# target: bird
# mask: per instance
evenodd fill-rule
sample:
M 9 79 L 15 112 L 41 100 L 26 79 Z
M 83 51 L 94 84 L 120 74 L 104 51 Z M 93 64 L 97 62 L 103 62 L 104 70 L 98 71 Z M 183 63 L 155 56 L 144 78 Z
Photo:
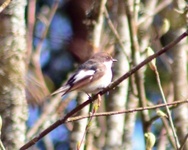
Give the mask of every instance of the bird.
M 78 67 L 78 68 L 68 80 L 65 85 L 64 85 L 50 95 L 52 96 L 61 92 L 62 96 L 72 91 L 80 91 L 85 92 L 90 98 L 89 94 L 96 94 L 105 88 L 111 83 L 112 79 L 112 68 L 113 62 L 116 62 L 117 60 L 111 57 L 112 56 L 105 52 L 100 52 L 96 53 L 88 60 Z

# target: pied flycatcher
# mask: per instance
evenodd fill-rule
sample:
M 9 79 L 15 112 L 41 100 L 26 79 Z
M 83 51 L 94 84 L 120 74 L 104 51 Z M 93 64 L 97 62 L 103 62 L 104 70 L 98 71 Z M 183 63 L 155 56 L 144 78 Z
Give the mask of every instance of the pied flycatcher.
M 110 84 L 112 79 L 112 69 L 111 69 L 113 62 L 118 61 L 114 59 L 110 56 L 110 55 L 104 52 L 101 52 L 94 54 L 91 58 L 81 65 L 77 70 L 70 78 L 65 85 L 60 88 L 51 94 L 52 95 L 59 94 L 57 93 L 62 93 L 62 96 L 68 93 L 69 92 L 76 90 L 85 92 L 86 94 L 90 93 L 95 94 L 99 92 Z

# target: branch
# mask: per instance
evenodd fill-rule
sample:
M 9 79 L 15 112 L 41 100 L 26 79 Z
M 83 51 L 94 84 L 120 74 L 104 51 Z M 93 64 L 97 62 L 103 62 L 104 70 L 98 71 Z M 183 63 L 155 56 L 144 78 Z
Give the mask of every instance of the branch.
M 0 9 L 0 13 L 9 5 L 12 0 L 6 0 L 2 5 L 1 3 Z
M 155 106 L 143 107 L 130 109 L 126 110 L 118 111 L 104 112 L 92 114 L 83 116 L 78 116 L 69 118 L 65 123 L 72 122 L 80 120 L 87 118 L 93 117 L 108 116 L 122 114 L 127 113 L 131 113 L 140 111 L 149 110 L 155 109 L 168 106 L 179 105 L 179 104 L 188 103 L 188 99 L 186 100 L 180 100 L 169 103 L 164 104 L 163 102 L 163 104 L 153 105 Z
M 173 122 L 172 117 L 170 110 L 168 106 L 166 106 L 166 111 L 168 115 L 169 119 L 169 121 L 172 131 L 174 138 L 176 142 L 176 148 L 179 148 L 180 146 L 179 140 L 177 135 L 175 129 Z M 157 85 L 158 83 L 159 88 L 162 98 L 163 101 L 166 105 L 167 103 L 167 101 L 164 94 L 161 83 L 160 78 L 157 67 L 155 65 L 154 67 L 154 71 L 156 75 Z
M 160 56 L 161 55 L 174 46 L 182 40 L 187 36 L 188 36 L 188 33 L 186 32 L 185 32 L 182 34 L 177 38 L 165 47 L 160 50 L 154 54 L 150 56 L 139 64 L 132 69 L 127 73 L 122 76 L 116 80 L 106 88 L 100 92 L 100 95 L 102 95 L 111 90 L 121 83 L 121 82 L 129 77 L 138 70 L 146 64 L 148 63 L 158 56 Z M 45 130 L 41 132 L 38 136 L 35 137 L 27 143 L 20 148 L 20 150 L 24 150 L 28 148 L 33 145 L 47 134 L 59 126 L 64 123 L 72 116 L 80 110 L 87 105 L 91 103 L 96 99 L 97 99 L 97 94 L 83 103 L 75 108 L 65 116 L 61 119 L 56 121 L 55 123 L 50 126 Z
M 183 150 L 184 146 L 185 146 L 186 142 L 188 139 L 188 133 L 185 137 L 181 146 L 179 149 L 179 150 Z
M 41 37 L 40 38 L 39 44 L 38 44 L 35 52 L 38 57 L 40 56 L 41 51 L 43 44 L 44 41 L 48 32 L 49 28 L 53 18 L 54 18 L 54 16 L 59 5 L 59 0 L 54 0 L 53 4 L 51 8 L 51 10 L 47 19 L 49 21 L 45 22 L 45 29 L 42 33 Z
M 59 5 L 59 0 L 54 0 L 53 4 L 51 8 L 51 10 L 49 14 L 47 22 L 46 22 L 44 31 L 43 31 L 38 44 L 35 51 L 33 52 L 31 61 L 34 67 L 34 72 L 36 76 L 37 81 L 40 81 L 40 85 L 43 91 L 45 96 L 49 94 L 49 91 L 47 87 L 46 86 L 45 80 L 41 69 L 40 58 L 40 54 L 42 49 L 43 43 L 45 39 L 49 29 L 51 23 L 57 9 Z M 31 57 L 29 53 L 30 53 L 29 51 L 28 56 Z M 30 92 L 31 94 L 33 93 L 31 92 Z
M 5 148 L 1 140 L 1 135 L 2 123 L 2 119 L 0 115 L 0 150 L 5 150 Z
M 147 22 L 148 19 L 154 16 L 165 8 L 169 5 L 170 5 L 171 2 L 172 4 L 172 0 L 164 0 L 166 1 L 161 1 L 159 5 L 157 6 L 156 7 L 154 11 L 152 13 L 148 14 L 147 13 L 142 17 L 138 20 L 138 26 L 143 23 L 146 22 Z
M 27 64 L 31 63 L 30 62 L 33 46 L 33 34 L 35 22 L 35 18 L 36 6 L 36 0 L 30 0 L 29 2 L 28 0 L 28 4 L 27 17 L 27 23 L 28 21 L 27 29 L 28 33 L 27 34 L 27 55 L 26 53 L 27 57 Z
M 118 32 L 112 22 L 110 18 L 110 16 L 106 7 L 105 6 L 104 14 L 105 12 L 105 16 L 107 20 L 107 24 L 108 23 L 110 29 L 114 35 L 118 42 L 122 50 L 122 51 L 128 60 L 130 61 L 129 55 L 128 54 L 126 50 L 122 40 L 121 39 L 119 34 L 118 33 Z
M 49 103 L 43 108 L 43 112 L 42 113 L 36 122 L 32 127 L 33 128 L 29 129 L 26 135 L 27 139 L 31 139 L 38 131 L 39 133 L 39 129 L 41 129 L 44 125 L 45 121 L 45 119 L 46 121 L 49 116 L 53 116 L 52 115 L 56 110 L 57 112 L 58 106 L 62 100 L 62 99 L 58 97 L 60 96 L 59 94 L 57 95 L 51 99 Z M 64 106 L 65 104 L 66 106 L 63 107 L 65 108 L 72 99 L 75 98 L 75 92 L 73 92 L 69 94 L 66 98 L 67 99 L 63 99 Z M 46 99 L 44 101 L 48 99 L 46 97 Z
M 104 22 L 104 11 L 107 0 L 101 0 L 100 4 L 99 15 L 97 21 L 97 23 L 95 25 L 93 35 L 93 42 L 94 48 L 99 48 L 101 36 L 102 34 L 102 29 Z

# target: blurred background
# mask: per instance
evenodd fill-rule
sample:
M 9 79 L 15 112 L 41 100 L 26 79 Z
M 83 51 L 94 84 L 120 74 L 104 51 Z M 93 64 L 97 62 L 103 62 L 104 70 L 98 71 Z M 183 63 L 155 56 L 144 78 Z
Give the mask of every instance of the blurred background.
M 56 121 L 64 116 L 74 108 L 88 99 L 87 95 L 83 93 L 72 92 L 62 97 L 61 94 L 51 97 L 47 96 L 66 82 L 67 79 L 79 65 L 85 61 L 95 53 L 101 51 L 106 51 L 119 61 L 113 65 L 113 80 L 117 79 L 152 54 L 171 42 L 184 32 L 186 31 L 187 21 L 187 2 L 183 0 L 129 0 L 125 1 L 121 0 L 34 0 L 25 1 L 17 0 L 9 2 L 8 6 L 0 13 L 0 17 L 3 23 L 0 27 L 1 51 L 0 73 L 1 89 L 0 113 L 3 119 L 2 141 L 7 149 L 19 149 L 25 142 L 30 140 L 36 136 Z M 60 126 L 48 134 L 33 146 L 29 149 L 36 150 L 63 150 L 76 149 L 83 137 L 84 141 L 81 145 L 80 150 L 84 149 L 89 150 L 136 150 L 155 149 L 159 150 L 176 149 L 178 144 L 182 145 L 188 132 L 188 110 L 188 104 L 184 104 L 171 108 L 173 123 L 179 140 L 175 139 L 169 119 L 163 116 L 168 116 L 165 108 L 161 108 L 130 113 L 104 117 L 93 118 L 91 125 L 84 138 L 88 119 L 67 123 Z M 160 95 L 164 94 L 167 102 L 172 102 L 178 100 L 183 100 L 187 98 L 187 40 L 182 40 L 178 45 L 174 46 L 166 53 L 156 59 L 156 66 L 146 65 L 129 78 L 124 81 L 115 88 L 103 96 L 101 104 L 97 112 L 119 111 L 132 108 L 152 106 L 162 103 L 164 98 Z M 94 103 L 77 112 L 76 116 L 89 114 L 92 111 Z M 24 116 L 12 119 L 13 114 L 19 114 L 20 107 L 17 111 L 11 110 L 18 105 L 24 107 Z M 19 99 L 19 92 L 9 97 L 15 89 L 22 90 L 23 97 Z M 16 137 L 18 128 L 23 138 L 17 139 L 11 137 Z M 9 57 L 10 52 L 10 57 L 19 56 L 13 64 L 11 59 L 4 59 Z M 18 73 L 21 73 L 13 81 L 11 75 Z M 22 65 L 26 66 L 26 70 L 20 69 Z M 11 80 L 11 84 L 6 82 L 6 78 Z M 14 96 L 20 100 L 16 104 Z M 183 148 L 188 149 L 188 141 Z M 162 85 L 162 91 L 160 91 L 160 82 Z M 27 103 L 22 103 L 26 97 Z M 18 40 L 21 35 L 22 41 Z M 20 61 L 22 64 L 15 64 Z M 0 1 L 2 7 L 3 1 Z M 13 40 L 7 38 L 10 36 Z M 20 43 L 15 46 L 14 43 Z M 6 66 L 10 62 L 10 66 Z

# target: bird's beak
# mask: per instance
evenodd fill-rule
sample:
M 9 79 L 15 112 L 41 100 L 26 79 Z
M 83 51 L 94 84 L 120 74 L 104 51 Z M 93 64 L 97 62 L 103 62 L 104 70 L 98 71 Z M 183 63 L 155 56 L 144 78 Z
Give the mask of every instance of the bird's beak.
M 116 59 L 112 59 L 113 62 L 117 62 L 117 60 Z

